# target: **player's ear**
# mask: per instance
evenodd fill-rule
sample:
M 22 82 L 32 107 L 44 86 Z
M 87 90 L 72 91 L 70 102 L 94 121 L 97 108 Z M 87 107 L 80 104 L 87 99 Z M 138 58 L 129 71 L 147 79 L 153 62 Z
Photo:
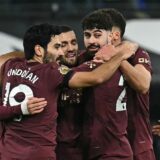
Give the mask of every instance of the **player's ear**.
M 120 29 L 118 27 L 114 27 L 113 26 L 112 31 L 113 40 L 116 41 L 121 38 L 121 36 Z
M 118 40 L 120 37 L 120 32 L 118 31 L 114 31 L 113 34 L 113 38 L 114 40 Z
M 44 53 L 44 48 L 39 45 L 35 45 L 34 49 L 35 53 L 38 57 L 42 57 Z

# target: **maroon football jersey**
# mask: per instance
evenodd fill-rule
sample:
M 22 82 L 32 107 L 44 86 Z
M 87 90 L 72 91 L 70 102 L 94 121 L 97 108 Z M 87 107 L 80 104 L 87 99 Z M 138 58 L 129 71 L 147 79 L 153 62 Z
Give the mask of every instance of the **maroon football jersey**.
M 0 120 L 0 160 L 1 160 L 1 156 L 2 144 L 1 145 L 2 141 L 2 134 L 3 130 L 2 123 Z M 1 97 L 0 99 L 0 105 L 1 103 Z
M 2 122 L 0 122 L 0 160 L 1 160 L 1 156 L 2 146 L 2 142 L 3 130 Z
M 3 106 L 2 93 L 2 89 L 0 86 L 0 96 L 1 94 L 0 101 L 0 120 L 4 120 L 10 118 L 11 118 L 17 115 L 21 115 L 22 113 L 21 109 L 21 105 L 19 103 L 18 105 L 14 107 L 6 106 L 7 105 Z M 1 71 L 1 76 L 0 74 L 1 78 L 1 81 L 3 81 L 3 78 L 5 74 L 4 71 L 4 67 L 2 64 Z M 1 85 L 2 87 L 2 84 Z
M 63 88 L 61 91 L 61 96 L 59 97 L 58 106 L 58 124 L 57 129 L 58 137 L 58 142 L 69 143 L 71 144 L 69 145 L 74 145 L 75 142 L 76 144 L 76 140 L 79 136 L 81 131 L 82 121 L 83 115 L 82 117 L 83 108 L 81 105 L 82 89 L 77 89 Z
M 83 106 L 81 101 L 82 93 L 82 89 L 73 89 L 65 87 L 61 90 L 61 94 L 59 98 L 58 105 L 57 134 L 57 149 L 56 151 L 57 155 L 57 159 L 61 160 L 62 159 L 71 159 L 73 156 L 74 154 L 74 158 L 78 160 L 80 155 L 82 155 L 81 152 L 80 141 L 80 137 L 82 129 L 83 111 Z M 79 151 L 79 155 L 77 154 Z M 75 156 L 79 156 L 77 157 L 75 157 Z
M 69 159 L 81 160 L 82 159 L 82 155 L 81 136 L 82 130 L 83 114 L 84 106 L 82 100 L 82 88 L 77 89 L 73 89 L 66 87 L 61 90 L 61 93 L 58 102 L 58 107 L 57 136 L 57 147 L 56 151 L 57 157 L 58 160 Z M 78 64 L 82 63 L 83 62 L 82 58 L 84 58 L 84 56 L 82 56 L 82 53 L 79 53 L 78 60 Z
M 32 96 L 39 97 L 45 97 L 48 103 L 44 111 L 36 115 L 24 116 L 20 116 L 13 119 L 5 123 L 5 129 L 4 144 L 2 152 L 2 158 L 28 160 L 34 159 L 35 160 L 55 159 L 56 132 L 57 105 L 57 99 L 59 91 L 59 86 L 62 82 L 65 70 L 58 68 L 58 65 L 48 64 L 41 64 L 37 62 L 32 62 L 28 63 L 26 60 L 15 58 L 17 59 L 9 60 L 5 65 L 5 78 L 4 76 L 2 95 L 3 101 L 3 105 L 9 105 L 13 107 L 27 100 L 27 98 Z
M 129 116 L 128 123 L 128 135 L 133 151 L 135 155 L 151 149 L 153 148 L 152 145 L 152 137 L 150 121 L 149 116 L 149 93 L 143 94 L 141 94 L 135 91 L 130 87 L 128 85 L 127 93 L 128 101 L 127 99 L 128 118 Z M 135 55 L 135 56 L 130 59 L 130 62 L 132 65 L 141 64 L 150 72 L 152 71 L 150 59 L 149 55 L 143 50 L 139 48 Z
M 3 120 L 11 118 L 18 115 L 21 115 L 22 113 L 20 105 L 18 105 L 14 107 L 5 106 L 1 105 L 3 106 L 0 106 L 0 120 Z
M 126 91 L 123 77 L 120 71 L 121 70 L 117 70 L 109 80 L 102 84 L 94 87 L 89 88 L 84 92 L 85 96 L 85 109 L 84 132 L 84 138 L 86 142 L 89 142 L 89 146 L 88 153 L 84 157 L 89 156 L 89 159 L 93 159 L 97 156 L 102 156 L 104 155 L 110 157 L 128 157 L 132 156 L 132 153 L 130 145 L 126 136 L 127 119 L 126 102 Z M 91 61 L 90 62 L 86 62 L 74 70 L 79 71 L 88 71 L 96 68 L 99 64 Z
M 14 107 L 4 106 L 2 104 L 2 98 L 0 98 L 0 160 L 1 160 L 2 143 L 3 139 L 4 131 L 4 124 L 2 120 L 3 120 L 14 117 L 15 116 L 20 115 L 22 114 L 20 105 Z

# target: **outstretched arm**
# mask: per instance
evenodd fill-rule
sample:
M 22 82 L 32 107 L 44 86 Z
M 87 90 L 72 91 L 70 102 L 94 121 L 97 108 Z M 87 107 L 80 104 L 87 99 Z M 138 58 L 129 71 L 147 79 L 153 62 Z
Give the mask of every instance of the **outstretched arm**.
M 147 92 L 150 86 L 151 79 L 150 66 L 150 59 L 148 55 L 145 51 L 139 49 L 138 51 L 138 44 L 131 42 L 127 41 L 123 41 L 121 45 L 121 51 L 127 52 L 126 51 L 126 50 L 128 47 L 133 50 L 132 51 L 136 53 L 131 59 L 134 61 L 133 64 L 130 63 L 126 60 L 122 61 L 120 68 L 123 73 L 124 74 L 127 81 L 130 86 L 137 91 L 144 94 Z M 110 53 L 104 51 L 106 46 L 105 46 L 96 54 L 95 58 L 98 59 L 103 59 L 103 61 L 107 61 L 115 54 L 114 52 L 110 52 Z M 109 50 L 112 51 L 110 46 Z
M 121 70 L 125 76 L 126 79 L 130 86 L 137 91 L 144 94 L 149 90 L 151 79 L 151 73 L 141 64 L 137 64 L 134 66 L 132 65 L 127 61 L 126 60 L 122 62 L 120 66 Z
M 114 73 L 120 65 L 122 61 L 122 60 L 126 59 L 132 55 L 133 54 L 134 54 L 132 50 L 129 48 L 127 48 L 126 52 L 121 52 L 120 48 L 122 47 L 120 46 L 119 46 L 115 49 L 115 51 L 113 46 L 113 49 L 115 52 L 117 52 L 112 58 L 100 66 L 98 67 L 94 70 L 90 72 L 76 72 L 69 81 L 69 86 L 72 87 L 76 88 L 81 87 L 87 87 L 95 85 L 100 84 L 109 79 Z M 107 46 L 110 47 L 110 46 L 111 45 Z
M 13 106 L 15 107 L 5 106 L 1 105 L 0 108 L 0 120 L 9 119 L 7 118 L 12 118 L 18 115 L 27 115 L 32 114 L 30 115 L 37 114 L 43 111 L 45 106 L 47 105 L 47 103 L 44 98 L 39 98 L 33 97 L 28 99 L 27 103 L 22 103 L 21 105 Z M 8 59 L 18 57 L 24 57 L 24 53 L 19 51 L 14 51 L 16 52 L 12 52 L 4 54 L 0 56 L 0 70 L 1 68 L 1 67 Z M 2 81 L 2 78 L 3 74 L 0 74 L 0 78 Z
M 19 57 L 22 58 L 24 57 L 24 52 L 18 51 L 13 51 L 15 52 L 11 52 L 3 54 L 0 56 L 0 69 L 1 67 L 8 59 L 13 58 Z
M 7 53 L 1 55 L 0 58 L 0 71 L 1 73 L 1 68 L 4 63 L 8 60 L 12 58 L 14 58 L 18 57 L 23 58 L 24 56 L 24 52 L 18 51 L 15 51 Z M 2 76 L 3 76 L 0 72 L 0 86 L 1 84 L 2 80 Z
M 116 47 L 112 45 L 108 45 L 108 44 L 103 46 L 95 55 L 94 60 L 97 61 L 97 60 L 100 61 L 107 61 L 109 60 L 114 56 L 120 52 L 125 52 L 123 53 L 129 52 L 133 52 L 133 54 L 135 53 L 138 48 L 138 44 L 133 42 L 127 41 L 123 41 L 122 43 L 117 46 Z
M 129 84 L 134 90 L 139 92 L 143 94 L 147 93 L 150 87 L 151 77 L 151 71 L 152 69 L 149 55 L 148 54 L 148 53 L 140 48 L 136 51 L 136 52 L 134 56 L 128 61 L 123 61 L 120 66 L 121 70 L 125 76 L 125 77 Z
M 23 103 L 20 105 L 9 107 L 11 106 L 5 106 L 1 105 L 0 108 L 0 120 L 4 120 L 7 119 L 12 118 L 19 115 L 30 115 L 37 114 L 43 111 L 45 106 L 47 105 L 47 103 L 44 98 L 40 98 L 32 97 L 34 98 L 29 98 L 27 102 L 28 103 Z

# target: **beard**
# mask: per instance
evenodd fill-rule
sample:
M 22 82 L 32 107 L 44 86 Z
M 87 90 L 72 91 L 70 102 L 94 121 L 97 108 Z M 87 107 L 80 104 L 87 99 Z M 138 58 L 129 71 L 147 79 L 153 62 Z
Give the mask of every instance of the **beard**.
M 86 56 L 88 60 L 92 60 L 93 58 L 100 48 L 100 46 L 98 45 L 92 44 L 86 48 Z M 92 51 L 91 48 L 94 48 L 92 47 L 98 48 L 96 50 Z
M 85 56 L 87 61 L 92 60 L 94 57 L 97 51 L 94 51 L 86 50 Z
M 43 63 L 47 63 L 54 62 L 55 61 L 53 57 L 49 56 L 45 56 L 43 59 Z
M 76 56 L 75 60 L 71 61 L 69 61 L 62 56 L 58 59 L 60 60 L 60 64 L 61 64 L 65 65 L 70 68 L 77 66 L 78 62 L 77 64 L 77 58 Z
M 53 55 L 48 53 L 49 52 L 45 52 L 43 60 L 43 64 L 44 63 L 56 62 L 56 61 L 58 57 L 56 58 L 57 57 Z

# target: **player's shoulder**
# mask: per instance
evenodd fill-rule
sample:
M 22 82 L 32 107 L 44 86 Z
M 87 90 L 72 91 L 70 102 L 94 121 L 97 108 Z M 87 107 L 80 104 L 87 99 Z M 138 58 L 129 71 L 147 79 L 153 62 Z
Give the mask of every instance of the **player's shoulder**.
M 139 47 L 136 52 L 135 54 L 138 56 L 139 55 L 144 55 L 149 56 L 149 53 L 144 49 L 140 47 Z
M 7 60 L 18 57 L 20 58 L 24 58 L 24 53 L 20 51 L 14 51 L 12 52 L 11 52 L 0 55 L 0 66 L 6 62 Z
M 135 56 L 133 56 L 133 60 L 139 63 L 140 64 L 147 64 L 151 65 L 151 62 L 149 54 L 146 50 L 142 48 L 138 48 L 135 54 Z
M 19 63 L 23 63 L 25 61 L 24 58 L 9 58 L 11 59 L 7 59 L 5 62 L 4 61 L 2 65 L 5 66 L 17 65 Z

